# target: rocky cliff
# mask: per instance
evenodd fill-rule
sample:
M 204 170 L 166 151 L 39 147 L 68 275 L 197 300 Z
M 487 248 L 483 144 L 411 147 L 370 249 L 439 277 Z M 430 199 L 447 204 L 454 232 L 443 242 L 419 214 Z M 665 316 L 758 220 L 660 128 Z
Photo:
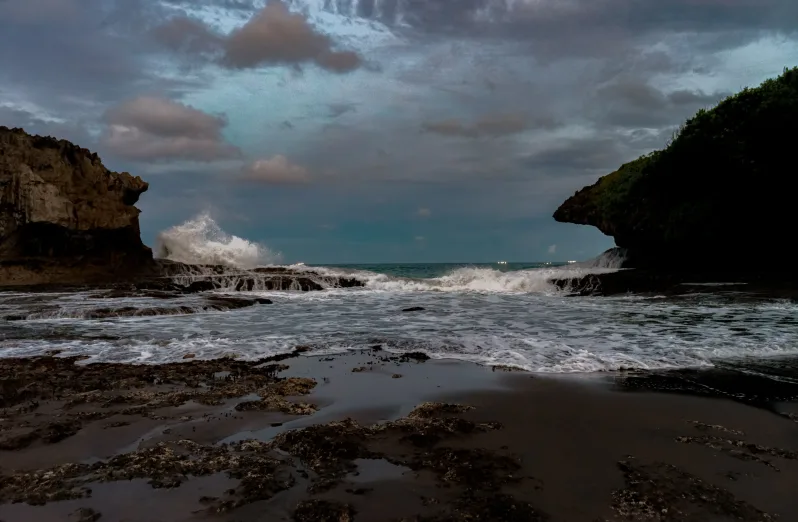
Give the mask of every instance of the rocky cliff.
M 140 212 L 134 205 L 149 184 L 129 174 L 109 171 L 96 154 L 64 140 L 30 135 L 19 129 L 10 129 L 0 126 L 0 285 L 56 283 L 90 283 L 131 278 L 153 270 L 152 251 L 141 242 L 138 218 Z
M 601 178 L 593 185 L 582 189 L 562 204 L 553 215 L 557 221 L 595 226 L 615 239 L 616 245 L 628 249 L 627 267 L 669 268 L 701 266 L 710 269 L 769 267 L 793 257 L 794 230 L 798 224 L 797 203 L 798 175 L 795 148 L 798 143 L 798 68 L 785 70 L 781 76 L 727 98 L 711 110 L 702 110 L 684 124 L 667 147 L 623 165 L 616 171 Z

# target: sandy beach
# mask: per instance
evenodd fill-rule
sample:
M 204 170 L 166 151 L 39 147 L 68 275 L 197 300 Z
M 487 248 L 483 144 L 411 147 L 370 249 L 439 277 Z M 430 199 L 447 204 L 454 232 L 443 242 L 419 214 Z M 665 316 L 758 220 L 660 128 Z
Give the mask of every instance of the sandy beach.
M 798 515 L 794 486 L 798 481 L 798 388 L 786 381 L 767 388 L 754 373 L 725 369 L 651 373 L 629 372 L 552 377 L 466 363 L 391 354 L 376 347 L 370 351 L 310 357 L 301 352 L 253 363 L 228 359 L 145 366 L 82 363 L 70 358 L 0 359 L 3 378 L 0 435 L 0 518 L 3 522 L 80 520 L 124 521 L 255 520 L 338 521 L 638 521 L 794 520 Z

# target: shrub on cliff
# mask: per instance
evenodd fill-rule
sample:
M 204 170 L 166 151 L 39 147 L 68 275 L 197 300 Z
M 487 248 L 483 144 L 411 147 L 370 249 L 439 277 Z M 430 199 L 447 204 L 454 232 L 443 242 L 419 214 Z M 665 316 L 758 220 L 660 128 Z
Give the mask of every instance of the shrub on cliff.
M 625 164 L 590 187 L 586 187 L 562 204 L 553 217 L 559 221 L 592 225 L 615 237 L 617 245 L 635 250 L 640 258 L 661 258 L 663 262 L 671 262 L 676 250 L 690 249 L 683 256 L 740 255 L 740 262 L 749 263 L 754 256 L 744 244 L 753 240 L 759 243 L 760 257 L 771 255 L 780 250 L 774 243 L 782 243 L 787 223 L 798 224 L 793 210 L 797 172 L 794 147 L 798 146 L 798 67 L 784 70 L 782 75 L 728 97 L 710 110 L 703 109 L 684 123 L 667 147 Z

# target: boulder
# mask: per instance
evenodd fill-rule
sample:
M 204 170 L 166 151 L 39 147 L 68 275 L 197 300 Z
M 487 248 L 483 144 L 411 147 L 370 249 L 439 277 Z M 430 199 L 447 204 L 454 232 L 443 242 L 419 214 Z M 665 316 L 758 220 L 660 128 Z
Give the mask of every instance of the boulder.
M 707 269 L 764 269 L 792 257 L 792 239 L 798 220 L 795 207 L 798 172 L 793 154 L 798 138 L 798 68 L 793 68 L 755 88 L 748 88 L 724 100 L 711 110 L 701 110 L 680 128 L 666 148 L 650 153 L 624 165 L 568 198 L 553 214 L 557 221 L 594 226 L 615 239 L 616 245 L 627 249 L 627 258 L 623 266 L 669 270 L 700 267 Z
M 78 284 L 129 279 L 154 271 L 152 251 L 141 242 L 138 217 L 140 212 L 134 205 L 149 184 L 127 173 L 116 173 L 105 168 L 97 154 L 64 140 L 27 134 L 21 129 L 0 126 L 0 285 Z

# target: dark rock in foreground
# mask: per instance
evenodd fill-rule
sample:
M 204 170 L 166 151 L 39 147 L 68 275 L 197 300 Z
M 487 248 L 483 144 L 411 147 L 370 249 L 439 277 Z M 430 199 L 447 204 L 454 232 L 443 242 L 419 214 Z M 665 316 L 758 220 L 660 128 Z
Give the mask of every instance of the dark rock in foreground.
M 785 404 L 798 402 L 798 358 L 791 356 L 760 359 L 715 360 L 711 368 L 692 368 L 666 369 L 645 371 L 639 370 L 622 372 L 613 378 L 615 386 L 619 389 L 631 392 L 646 392 L 671 393 L 731 400 L 767 410 L 786 418 L 798 421 L 798 417 L 782 409 Z
M 3 284 L 0 278 L 0 288 L 5 286 L 16 291 L 77 291 L 99 289 L 109 290 L 104 294 L 93 296 L 99 298 L 143 297 L 170 299 L 180 295 L 214 291 L 318 291 L 330 288 L 349 288 L 366 286 L 364 282 L 352 277 L 322 274 L 312 270 L 295 270 L 288 267 L 262 267 L 251 270 L 235 269 L 220 265 L 192 265 L 164 260 L 155 260 L 150 271 L 135 278 L 130 277 L 121 281 L 87 281 L 75 284 L 62 283 Z
M 151 273 L 154 267 L 151 250 L 141 242 L 138 217 L 140 211 L 133 206 L 148 187 L 147 183 L 129 174 L 109 171 L 96 154 L 64 140 L 27 134 L 21 129 L 10 129 L 0 126 L 0 285 L 19 285 L 90 283 L 134 278 Z
M 143 317 L 173 315 L 185 315 L 204 312 L 225 311 L 240 309 L 260 304 L 272 304 L 271 300 L 263 298 L 251 299 L 247 298 L 211 295 L 201 302 L 191 305 L 140 306 L 102 307 L 90 309 L 80 312 L 80 319 L 103 319 L 119 317 Z M 8 315 L 3 318 L 8 321 L 20 321 L 44 318 L 58 317 L 59 307 L 52 307 L 39 310 L 29 315 Z M 120 296 L 117 292 L 113 292 L 114 296 Z M 179 297 L 178 293 L 171 297 Z M 132 295 L 123 295 L 128 298 Z
M 789 235 L 798 223 L 794 207 L 798 179 L 795 174 L 794 145 L 798 139 L 798 68 L 793 68 L 753 89 L 748 89 L 728 98 L 711 110 L 701 110 L 684 124 L 667 147 L 623 165 L 616 171 L 599 179 L 594 185 L 582 189 L 562 204 L 553 215 L 557 221 L 594 226 L 614 238 L 617 245 L 629 249 L 624 267 L 668 269 L 700 266 L 707 271 L 735 269 L 768 269 L 793 255 Z
M 355 512 L 351 505 L 345 504 L 339 502 L 326 500 L 312 499 L 299 502 L 293 514 L 293 521 L 298 522 L 336 522 L 354 520 Z
M 341 288 L 364 287 L 364 282 L 355 278 L 343 276 L 327 275 L 311 270 L 298 270 L 287 267 L 261 267 L 250 270 L 239 270 L 220 265 L 193 265 L 157 259 L 158 270 L 162 274 L 161 278 L 142 281 L 134 285 L 140 289 L 166 289 L 186 293 L 216 290 L 243 291 L 278 291 L 282 290 L 307 291 L 318 291 L 327 288 Z

